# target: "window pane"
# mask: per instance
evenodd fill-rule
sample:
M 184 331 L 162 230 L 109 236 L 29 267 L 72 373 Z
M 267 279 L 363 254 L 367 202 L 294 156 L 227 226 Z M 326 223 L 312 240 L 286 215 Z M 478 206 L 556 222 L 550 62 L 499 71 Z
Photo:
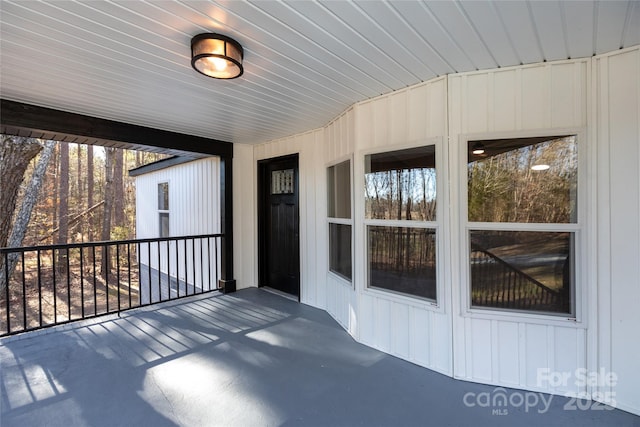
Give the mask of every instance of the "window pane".
M 169 213 L 159 213 L 160 231 L 160 237 L 169 237 Z
M 575 136 L 560 137 L 527 138 L 479 141 L 469 141 L 468 152 L 468 221 L 487 222 L 543 223 L 575 223 L 577 204 L 577 145 Z
M 158 210 L 169 210 L 169 190 L 168 183 L 158 183 Z
M 352 266 L 351 225 L 329 223 L 329 267 L 331 271 L 341 276 L 350 281 L 352 280 Z
M 369 286 L 436 300 L 436 235 L 434 229 L 398 227 L 367 226 L 368 242 Z
M 335 218 L 351 218 L 351 186 L 350 161 L 346 161 L 339 164 L 332 166 L 327 169 L 327 194 L 328 198 L 327 203 L 328 209 L 327 216 Z
M 573 314 L 571 299 L 574 285 L 574 234 L 569 232 L 541 232 L 483 231 L 470 231 L 471 250 L 470 255 L 470 264 L 472 299 L 472 306 L 549 312 L 567 314 Z
M 431 146 L 374 154 L 365 156 L 365 218 L 370 219 L 381 219 L 434 221 L 436 217 L 436 181 L 435 158 L 435 146 Z

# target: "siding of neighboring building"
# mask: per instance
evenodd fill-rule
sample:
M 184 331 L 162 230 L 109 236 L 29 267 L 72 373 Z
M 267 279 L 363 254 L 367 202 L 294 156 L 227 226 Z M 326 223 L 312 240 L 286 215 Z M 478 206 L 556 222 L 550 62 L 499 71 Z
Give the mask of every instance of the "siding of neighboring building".
M 214 234 L 220 233 L 219 189 L 219 158 L 212 157 L 181 164 L 136 176 L 136 234 L 139 239 L 160 237 L 160 228 L 158 206 L 158 183 L 169 183 L 169 237 Z M 139 258 L 141 265 L 141 304 L 159 300 L 158 287 L 154 284 L 159 280 L 166 281 L 167 272 L 171 277 L 173 289 L 177 278 L 181 284 L 181 295 L 196 290 L 216 288 L 218 279 L 220 246 L 215 239 L 203 240 L 198 239 L 178 242 L 174 241 L 148 245 L 141 244 Z M 168 294 L 163 293 L 162 299 L 168 298 Z M 205 269 L 200 267 L 204 259 Z M 149 276 L 153 286 L 149 286 Z M 159 269 L 161 278 L 157 277 Z M 210 264 L 205 263 L 208 257 Z

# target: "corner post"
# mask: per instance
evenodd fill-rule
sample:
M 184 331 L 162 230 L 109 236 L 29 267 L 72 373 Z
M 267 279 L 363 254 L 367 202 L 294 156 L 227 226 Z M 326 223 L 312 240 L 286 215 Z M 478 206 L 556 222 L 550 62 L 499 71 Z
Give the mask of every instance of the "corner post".
M 221 263 L 221 278 L 219 281 L 218 286 L 225 295 L 236 291 L 236 280 L 234 279 L 233 264 L 233 172 L 232 166 L 233 156 L 220 156 L 220 202 L 221 224 L 221 231 L 224 235 L 222 240 Z

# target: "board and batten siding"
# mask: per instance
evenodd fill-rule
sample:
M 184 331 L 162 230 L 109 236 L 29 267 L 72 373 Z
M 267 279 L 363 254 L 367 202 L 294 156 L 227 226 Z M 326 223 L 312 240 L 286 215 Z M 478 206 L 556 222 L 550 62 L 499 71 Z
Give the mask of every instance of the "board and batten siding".
M 243 178 L 237 192 L 243 209 L 251 209 L 252 215 L 242 215 L 242 250 L 257 254 L 256 161 L 294 153 L 300 154 L 301 301 L 329 312 L 357 341 L 458 379 L 557 394 L 581 394 L 598 399 L 597 392 L 612 391 L 619 407 L 640 415 L 640 362 L 640 309 L 640 172 L 640 55 L 638 47 L 589 58 L 451 75 L 353 105 L 324 128 L 251 147 L 252 153 L 241 156 L 235 170 L 251 170 L 253 182 Z M 491 138 L 559 134 L 578 133 L 581 185 L 578 262 L 576 319 L 527 314 L 468 311 L 466 300 L 465 222 L 460 219 L 461 185 L 466 185 L 463 143 L 470 137 Z M 366 288 L 366 246 L 363 187 L 364 155 L 435 142 L 440 150 L 438 176 L 445 188 L 439 187 L 438 202 L 447 206 L 438 226 L 444 241 L 440 249 L 438 307 L 417 299 Z M 328 242 L 326 200 L 326 167 L 353 156 L 354 285 L 328 273 Z M 600 368 L 618 375 L 615 387 L 594 387 L 575 382 L 576 369 L 597 372 Z M 556 385 L 539 381 L 538 368 L 574 375 L 569 383 Z M 256 286 L 257 264 L 244 264 L 243 276 L 251 279 L 246 286 Z M 236 260 L 243 257 L 236 245 Z
M 268 159 L 297 153 L 299 157 L 299 209 L 300 231 L 300 297 L 302 302 L 319 308 L 326 309 L 325 292 L 315 284 L 323 282 L 318 275 L 322 270 L 316 247 L 316 223 L 326 217 L 326 211 L 318 212 L 316 197 L 324 196 L 326 185 L 319 171 L 322 170 L 324 154 L 323 147 L 324 129 L 319 129 L 268 143 L 255 146 L 253 157 L 253 166 L 245 165 L 253 168 L 254 173 L 257 177 L 257 162 L 264 159 Z M 258 241 L 257 230 L 257 207 L 253 208 L 255 215 L 252 226 L 255 227 L 254 242 Z M 257 185 L 254 181 L 252 188 L 254 206 L 256 206 L 257 194 Z M 251 268 L 255 269 L 252 274 L 255 279 L 255 286 L 257 286 L 258 268 L 257 262 Z M 243 256 L 236 251 L 237 256 Z M 257 242 L 253 246 L 257 248 Z
M 170 237 L 220 233 L 220 213 L 219 209 L 220 191 L 220 165 L 218 157 L 209 157 L 136 176 L 136 235 L 139 239 L 159 237 L 160 233 L 158 206 L 158 183 L 169 183 L 169 233 Z M 185 280 L 185 273 L 189 282 L 201 288 L 203 279 L 206 286 L 216 286 L 217 282 L 215 271 L 220 271 L 219 259 L 215 260 L 214 240 L 207 245 L 196 241 L 185 247 L 179 244 L 177 250 L 178 254 L 177 263 L 173 254 L 176 253 L 175 242 L 170 242 L 168 252 L 166 248 L 166 242 L 160 245 L 160 255 L 156 245 L 152 245 L 146 250 L 142 247 L 140 253 L 140 263 L 147 265 L 150 252 L 152 268 L 157 268 L 156 259 L 160 258 L 160 270 L 164 273 L 170 271 L 173 276 L 177 270 L 181 280 Z M 209 257 L 211 265 L 218 264 L 218 270 L 200 267 L 200 256 Z M 188 260 L 193 258 L 195 265 L 186 271 L 177 267 L 185 265 L 184 260 L 185 252 Z M 171 254 L 171 265 L 167 266 L 167 253 Z M 200 255 L 201 248 L 204 255 Z
M 607 392 L 615 401 L 620 408 L 640 415 L 640 191 L 640 48 L 635 47 L 596 57 L 593 62 L 595 78 L 593 85 L 593 121 L 595 125 L 594 133 L 598 148 L 597 155 L 597 216 L 598 220 L 597 245 L 593 247 L 597 261 L 598 286 L 594 293 L 591 311 L 598 314 L 597 323 L 590 331 L 590 351 L 595 354 L 589 368 L 592 372 L 601 369 L 615 374 L 617 378 L 615 384 L 602 383 L 597 390 L 602 400 L 607 401 Z
M 448 198 L 442 181 L 446 181 L 447 173 L 445 140 L 447 132 L 447 79 L 443 77 L 355 105 L 354 189 L 355 212 L 354 216 L 355 236 L 354 248 L 355 252 L 354 278 L 358 296 L 357 305 L 359 309 L 357 320 L 359 326 L 357 337 L 362 343 L 447 375 L 452 375 L 451 348 L 450 277 L 446 269 L 438 269 L 438 307 L 433 306 L 429 301 L 397 295 L 389 292 L 367 288 L 366 277 L 366 228 L 363 224 L 365 213 L 363 179 L 365 173 L 364 156 L 371 153 L 396 150 L 423 145 L 436 144 L 438 192 L 437 201 L 445 218 L 439 218 L 438 240 L 443 250 L 438 253 L 439 265 L 445 265 L 448 258 L 446 240 Z
M 581 132 L 578 144 L 582 157 L 589 148 L 586 136 L 590 59 L 547 63 L 488 71 L 457 74 L 449 77 L 449 139 L 451 158 L 451 199 L 457 208 L 452 211 L 452 232 L 453 330 L 454 377 L 477 382 L 562 394 L 586 392 L 586 388 L 573 381 L 557 385 L 538 377 L 538 369 L 548 369 L 552 372 L 570 372 L 572 376 L 577 368 L 586 368 L 586 326 L 588 321 L 584 307 L 584 295 L 589 290 L 587 277 L 579 274 L 577 287 L 578 307 L 582 312 L 578 321 L 563 319 L 527 317 L 514 314 L 494 315 L 468 311 L 466 300 L 467 293 L 466 236 L 465 222 L 458 208 L 464 205 L 462 186 L 466 186 L 466 138 L 485 139 Z M 578 185 L 588 184 L 584 179 Z M 586 175 L 581 168 L 582 178 Z

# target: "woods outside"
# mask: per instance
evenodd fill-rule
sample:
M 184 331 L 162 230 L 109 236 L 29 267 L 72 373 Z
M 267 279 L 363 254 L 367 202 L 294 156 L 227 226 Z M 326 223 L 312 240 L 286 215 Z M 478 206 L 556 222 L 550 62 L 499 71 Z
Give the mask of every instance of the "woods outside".
M 0 247 L 16 247 L 130 239 L 135 238 L 135 184 L 127 170 L 167 157 L 161 154 L 2 135 L 0 150 Z M 70 320 L 76 311 L 109 311 L 109 298 L 119 298 L 121 292 L 119 271 L 113 271 L 112 264 L 121 261 L 131 263 L 131 257 L 116 259 L 117 247 L 104 246 L 70 250 L 52 249 L 10 254 L 0 260 L 0 298 L 5 302 L 0 309 L 4 321 L 6 312 L 6 300 L 20 308 L 11 312 L 11 318 L 26 328 L 31 324 L 61 317 Z M 83 284 L 93 272 L 93 295 L 84 295 Z M 135 291 L 129 286 L 125 300 L 135 297 Z M 11 285 L 8 293 L 3 290 L 7 282 Z M 78 300 L 78 304 L 65 302 Z

